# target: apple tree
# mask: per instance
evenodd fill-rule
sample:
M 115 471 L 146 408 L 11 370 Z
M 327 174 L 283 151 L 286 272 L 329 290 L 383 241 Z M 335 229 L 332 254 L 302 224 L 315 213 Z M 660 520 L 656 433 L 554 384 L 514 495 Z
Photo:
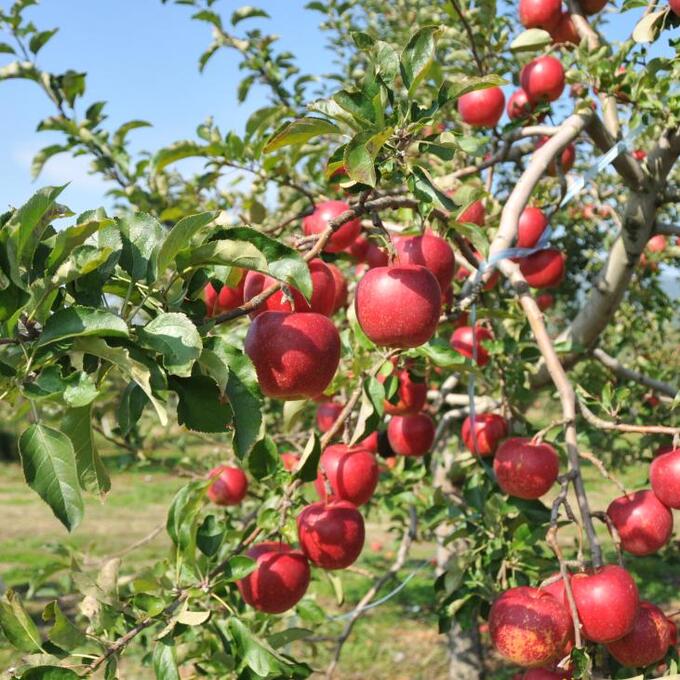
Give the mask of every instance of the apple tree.
M 40 496 L 67 531 L 76 531 L 93 498 L 116 493 L 116 480 L 100 451 L 103 444 L 148 457 L 161 437 L 215 441 L 221 457 L 195 456 L 191 476 L 168 508 L 165 529 L 172 547 L 151 566 L 134 571 L 134 555 L 108 560 L 97 571 L 67 547 L 52 567 L 27 577 L 28 589 L 7 591 L 0 602 L 0 630 L 16 653 L 8 678 L 126 677 L 126 658 L 135 653 L 156 677 L 306 678 L 319 669 L 308 653 L 313 632 L 329 622 L 315 600 L 315 582 L 328 579 L 341 602 L 343 574 L 362 554 L 367 512 L 389 526 L 401 541 L 392 566 L 370 576 L 364 597 L 345 613 L 341 633 L 328 641 L 326 678 L 334 677 L 355 622 L 406 576 L 414 542 L 433 548 L 432 597 L 451 651 L 451 678 L 578 678 L 678 676 L 676 625 L 661 603 L 644 600 L 628 566 L 647 554 L 677 565 L 672 509 L 680 507 L 677 303 L 667 282 L 677 272 L 680 133 L 678 2 L 574 0 L 521 0 L 517 3 L 401 0 L 317 0 L 308 3 L 338 61 L 333 74 L 308 74 L 260 28 L 267 12 L 251 5 L 228 12 L 213 0 L 176 0 L 213 34 L 198 68 L 211 68 L 213 55 L 226 50 L 244 74 L 235 98 L 246 103 L 253 87 L 268 92 L 268 106 L 252 111 L 244 130 L 221 130 L 211 118 L 168 147 L 137 153 L 129 141 L 146 120 L 108 124 L 105 102 L 88 99 L 86 75 L 77 68 L 54 74 L 38 58 L 43 45 L 60 37 L 31 21 L 33 0 L 17 0 L 0 14 L 3 89 L 8 97 L 15 79 L 33 81 L 55 108 L 38 126 L 54 140 L 34 157 L 33 174 L 59 153 L 89 157 L 92 171 L 108 182 L 109 205 L 76 215 L 62 202 L 66 186 L 44 187 L 0 216 L 0 406 L 6 429 L 16 428 L 27 493 Z M 29 601 L 59 572 L 62 589 L 35 620 Z M 617 473 L 633 466 L 650 472 L 646 488 L 625 489 Z M 613 20 L 637 11 L 641 16 L 630 36 L 611 32 Z M 594 472 L 605 477 L 606 504 L 588 487 Z M 199 159 L 200 173 L 185 173 L 179 160 Z M 241 182 L 223 181 L 236 170 Z

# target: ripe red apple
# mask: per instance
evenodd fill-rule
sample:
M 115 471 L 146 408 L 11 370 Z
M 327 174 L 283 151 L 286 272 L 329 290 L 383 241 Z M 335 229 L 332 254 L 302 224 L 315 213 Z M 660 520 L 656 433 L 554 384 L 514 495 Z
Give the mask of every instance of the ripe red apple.
M 277 291 L 250 313 L 250 317 L 254 318 L 265 311 L 279 311 L 314 312 L 328 316 L 332 314 L 336 293 L 334 276 L 326 263 L 319 259 L 314 259 L 308 264 L 312 281 L 312 296 L 309 304 L 297 289 L 290 287 L 293 300 L 294 309 L 283 290 Z M 245 277 L 244 300 L 248 301 L 277 281 L 273 278 L 256 271 L 249 271 Z
M 481 200 L 476 200 L 465 208 L 458 216 L 455 220 L 461 223 L 472 223 L 478 226 L 484 226 L 486 213 L 484 205 Z
M 633 157 L 638 161 L 642 161 L 646 158 L 647 154 L 644 150 L 641 149 L 637 149 L 632 152 Z
M 299 455 L 293 452 L 284 452 L 280 454 L 281 461 L 285 469 L 289 471 L 293 471 L 296 467 L 299 461 Z
M 570 44 L 577 45 L 580 43 L 580 39 L 570 13 L 567 11 L 561 13 L 560 17 L 553 29 L 549 31 L 555 43 L 568 45 Z
M 237 585 L 245 602 L 257 610 L 272 614 L 281 613 L 290 609 L 304 596 L 310 581 L 310 568 L 307 560 L 301 551 L 294 549 L 286 543 L 270 541 L 258 544 L 250 548 L 246 555 L 256 561 L 256 569 L 243 579 L 237 581 Z
M 553 670 L 542 668 L 538 668 L 536 669 L 531 669 L 525 672 L 520 678 L 520 680 L 569 680 L 574 677 L 570 671 L 560 670 Z
M 302 550 L 312 563 L 324 569 L 342 569 L 351 565 L 358 557 L 363 547 L 365 536 L 364 519 L 354 505 L 347 501 L 340 500 L 327 503 L 321 502 L 312 503 L 304 508 L 297 517 L 298 535 Z
M 334 314 L 341 309 L 347 306 L 348 290 L 348 286 L 347 281 L 342 271 L 334 263 L 326 263 L 326 265 L 331 272 L 334 282 L 334 300 L 331 314 Z
M 364 439 L 359 442 L 359 445 L 363 448 L 373 453 L 378 453 L 379 435 L 377 431 L 374 431 Z
M 680 0 L 669 0 L 669 5 L 672 11 L 678 16 L 680 16 Z
M 653 252 L 655 253 L 662 252 L 666 249 L 667 245 L 667 240 L 665 236 L 661 234 L 657 234 L 649 239 L 646 247 L 649 252 Z
M 461 326 L 455 329 L 450 339 L 450 346 L 455 350 L 467 358 L 473 359 L 476 352 L 476 362 L 478 366 L 483 367 L 489 362 L 489 354 L 482 344 L 485 341 L 493 339 L 493 335 L 490 330 L 478 324 L 473 330 L 473 326 Z
M 652 489 L 657 498 L 665 505 L 671 508 L 680 509 L 680 449 L 672 449 L 662 453 L 653 460 L 650 467 L 650 481 Z
M 678 631 L 676 623 L 670 618 L 667 618 L 668 628 L 669 628 L 670 646 L 674 648 L 678 646 Z
M 593 15 L 601 11 L 607 4 L 607 0 L 580 0 L 580 6 L 584 14 L 588 16 Z
M 532 248 L 538 243 L 548 225 L 548 220 L 542 210 L 533 206 L 528 206 L 523 211 L 520 216 L 518 224 L 517 247 L 522 248 Z
M 261 391 L 267 396 L 287 400 L 295 400 L 318 397 L 329 385 L 338 367 L 341 347 L 338 331 L 330 320 L 321 314 L 309 313 L 292 313 L 267 311 L 256 317 L 250 325 L 244 344 L 245 351 L 254 364 Z
M 365 261 L 369 268 L 371 269 L 388 266 L 389 260 L 388 255 L 385 249 L 380 247 L 374 243 L 369 241 L 368 247 L 365 256 Z
M 215 317 L 222 313 L 233 310 L 243 304 L 244 300 L 244 288 L 246 272 L 242 271 L 241 278 L 236 286 L 229 286 L 223 285 L 218 293 L 210 282 L 204 288 L 203 298 L 207 309 L 207 313 L 209 317 Z
M 546 30 L 553 28 L 559 19 L 561 11 L 561 0 L 520 0 L 519 5 L 519 15 L 520 21 L 525 28 L 540 28 Z
M 385 412 L 392 415 L 412 415 L 421 411 L 425 404 L 427 396 L 427 383 L 416 381 L 412 379 L 408 369 L 404 368 L 395 372 L 399 385 L 397 391 L 398 400 L 395 404 L 385 399 L 384 404 Z M 384 382 L 386 378 L 381 376 L 378 381 Z
M 343 409 L 342 405 L 331 400 L 327 400 L 319 404 L 316 413 L 316 421 L 319 431 L 323 433 L 328 432 L 332 427 Z
M 393 416 L 388 425 L 387 434 L 390 446 L 396 454 L 404 456 L 423 456 L 428 453 L 434 441 L 435 431 L 434 424 L 430 416 L 424 413 L 414 415 L 400 416 Z
M 541 589 L 526 587 L 515 587 L 506 591 L 498 597 L 492 605 L 489 617 L 489 629 L 492 641 L 498 652 L 509 661 L 524 667 L 539 667 L 558 660 L 568 639 L 572 625 L 571 617 L 563 604 Z
M 637 586 L 628 571 L 616 565 L 607 565 L 592 572 L 573 574 L 571 580 L 572 589 L 579 617 L 585 637 L 590 641 L 605 644 L 621 638 L 633 629 L 639 601 Z
M 549 293 L 544 293 L 536 297 L 536 302 L 540 310 L 544 311 L 548 309 L 554 305 L 554 296 Z
M 343 444 L 328 446 L 321 455 L 315 488 L 321 500 L 327 500 L 326 479 L 330 487 L 331 498 L 349 501 L 356 506 L 364 505 L 372 496 L 378 483 L 379 473 L 377 462 L 373 454 L 368 450 L 360 446 L 350 448 Z
M 230 506 L 239 504 L 246 495 L 248 487 L 248 482 L 244 472 L 239 468 L 226 465 L 221 465 L 212 469 L 209 474 L 209 478 L 213 480 L 208 487 L 207 491 L 207 495 L 210 500 L 217 505 L 224 506 Z
M 437 280 L 442 291 L 446 290 L 451 283 L 454 271 L 455 261 L 453 250 L 446 240 L 431 232 L 427 232 L 422 236 L 402 237 L 394 239 L 394 244 L 398 260 L 402 264 L 420 265 L 431 271 Z
M 528 284 L 534 288 L 542 289 L 557 286 L 561 281 L 564 275 L 566 257 L 563 252 L 555 248 L 549 248 L 520 259 L 520 269 Z
M 633 629 L 625 636 L 608 644 L 607 649 L 614 658 L 624 666 L 632 668 L 645 667 L 662 660 L 665 656 L 671 644 L 671 631 L 668 625 L 668 620 L 662 611 L 652 603 L 645 601 L 641 601 L 634 621 Z
M 545 55 L 536 58 L 523 67 L 520 74 L 520 85 L 532 102 L 555 101 L 561 96 L 565 85 L 565 75 L 563 67 L 559 60 L 549 55 Z
M 533 113 L 535 106 L 529 99 L 526 93 L 522 88 L 518 88 L 511 95 L 508 101 L 507 108 L 507 113 L 510 119 L 513 120 L 523 119 L 528 117 Z
M 345 201 L 334 200 L 318 203 L 313 213 L 303 219 L 303 230 L 306 235 L 320 234 L 327 228 L 329 222 L 351 208 Z M 361 220 L 356 218 L 347 222 L 335 231 L 324 248 L 326 252 L 336 253 L 345 249 L 358 237 L 361 230 Z
M 469 451 L 483 457 L 493 455 L 498 445 L 499 441 L 507 436 L 508 432 L 508 423 L 502 416 L 492 413 L 480 413 L 475 415 L 474 422 L 474 429 L 472 426 L 472 419 L 470 415 L 464 420 L 461 433 L 462 438 Z
M 369 240 L 361 233 L 350 245 L 343 250 L 348 253 L 359 262 L 363 262 L 365 258 L 366 252 L 369 246 Z
M 492 128 L 496 126 L 502 116 L 505 104 L 505 97 L 502 90 L 498 87 L 489 87 L 489 88 L 473 91 L 460 96 L 457 103 L 458 111 L 465 123 L 478 128 Z
M 656 552 L 670 540 L 673 528 L 673 517 L 670 511 L 656 496 L 651 490 L 642 490 L 631 494 L 617 498 L 608 506 L 607 513 L 618 532 L 621 539 L 621 546 L 625 551 L 638 556 L 648 555 Z
M 434 334 L 438 323 L 441 305 L 441 290 L 434 275 L 427 268 L 417 265 L 400 265 L 388 267 L 380 267 L 369 270 L 358 283 L 356 290 L 355 305 L 358 322 L 366 335 L 377 345 L 398 348 L 407 348 L 416 347 L 428 341 Z
M 573 144 L 568 144 L 562 151 L 560 155 L 560 166 L 562 173 L 566 173 L 573 167 L 575 160 L 575 148 Z M 557 176 L 557 166 L 554 158 L 550 163 L 547 170 L 547 174 L 552 177 Z M 548 141 L 549 137 L 543 136 L 537 143 L 536 147 L 537 149 L 544 145 Z
M 499 485 L 503 491 L 509 495 L 525 499 L 537 499 L 544 495 L 552 486 L 556 480 L 559 473 L 559 459 L 553 447 L 546 443 L 532 444 L 530 439 L 514 437 L 506 440 L 498 448 L 494 461 L 494 471 Z

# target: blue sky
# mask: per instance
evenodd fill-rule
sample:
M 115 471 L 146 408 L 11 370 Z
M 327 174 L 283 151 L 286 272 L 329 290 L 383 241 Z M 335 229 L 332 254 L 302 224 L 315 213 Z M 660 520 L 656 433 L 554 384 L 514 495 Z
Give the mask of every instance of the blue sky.
M 58 26 L 61 30 L 39 54 L 38 64 L 55 73 L 70 68 L 87 71 L 87 103 L 107 99 L 108 124 L 112 127 L 132 118 L 150 120 L 154 127 L 132 132 L 136 148 L 155 149 L 178 139 L 193 137 L 196 125 L 212 114 L 222 130 L 241 130 L 250 112 L 265 103 L 263 91 L 255 89 L 244 105 L 237 104 L 235 93 L 240 77 L 237 53 L 222 50 L 208 65 L 203 74 L 198 73 L 197 59 L 210 42 L 210 25 L 189 20 L 192 8 L 161 4 L 160 0 L 43 0 L 29 15 L 42 30 Z M 0 83 L 0 178 L 0 209 L 23 202 L 38 186 L 72 181 L 61 199 L 77 212 L 103 204 L 106 184 L 87 173 L 88 161 L 84 158 L 73 159 L 64 154 L 51 160 L 35 184 L 30 177 L 30 162 L 37 149 L 60 140 L 57 134 L 35 132 L 38 121 L 54 112 L 50 103 L 34 83 L 10 81 Z M 307 0 L 254 0 L 250 3 L 266 10 L 273 19 L 258 22 L 267 31 L 281 35 L 280 46 L 297 54 L 302 71 L 320 74 L 332 70 L 332 57 L 317 26 L 321 15 L 304 9 Z M 641 9 L 621 15 L 613 14 L 605 33 L 612 39 L 628 37 Z M 221 0 L 214 8 L 226 15 L 245 3 L 238 0 Z M 0 55 L 0 65 L 11 61 L 11 55 Z M 9 0 L 0 0 L 0 6 L 9 7 Z

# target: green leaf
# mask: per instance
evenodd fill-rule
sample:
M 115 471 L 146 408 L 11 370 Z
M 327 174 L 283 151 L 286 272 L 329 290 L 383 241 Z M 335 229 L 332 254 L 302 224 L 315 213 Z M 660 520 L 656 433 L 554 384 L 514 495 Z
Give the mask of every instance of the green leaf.
M 198 247 L 185 249 L 177 254 L 177 266 L 180 271 L 187 272 L 203 266 L 212 265 L 237 267 L 259 271 L 267 272 L 267 262 L 265 257 L 252 243 L 228 239 L 213 240 Z
M 439 94 L 439 103 L 443 104 L 449 99 L 453 99 L 470 92 L 497 86 L 503 86 L 509 82 L 494 73 L 482 76 L 458 76 L 455 81 L 448 81 L 443 85 Z
M 229 628 L 245 664 L 259 677 L 267 677 L 279 670 L 281 661 L 286 662 L 280 655 L 263 640 L 258 637 L 239 620 L 235 617 L 230 617 L 228 623 Z M 282 677 L 278 673 L 275 677 Z
M 313 635 L 313 631 L 307 629 L 294 627 L 281 631 L 272 634 L 267 637 L 267 642 L 275 649 L 285 646 L 295 641 L 307 638 Z
M 353 41 L 358 49 L 362 50 L 366 50 L 372 47 L 375 43 L 375 39 L 368 34 L 364 32 L 358 31 L 352 31 L 350 34 Z
M 221 576 L 226 581 L 231 582 L 243 579 L 255 570 L 257 562 L 251 558 L 244 555 L 235 555 L 229 559 Z
M 438 207 L 442 208 L 448 211 L 454 211 L 456 206 L 453 200 L 436 186 L 425 169 L 418 166 L 411 167 L 412 175 L 410 179 L 413 192 L 416 197 L 429 203 L 433 203 Z
M 157 271 L 159 276 L 162 276 L 166 269 L 170 266 L 176 255 L 190 243 L 193 236 L 216 218 L 218 213 L 214 212 L 205 212 L 185 217 L 178 221 L 165 238 L 158 254 L 157 261 Z
M 267 435 L 253 446 L 248 457 L 248 468 L 252 475 L 257 479 L 262 479 L 276 472 L 280 466 L 280 459 L 277 447 L 275 443 L 271 437 Z
M 144 408 L 148 402 L 148 398 L 139 385 L 134 382 L 130 382 L 126 387 L 124 391 L 118 406 L 117 413 L 118 424 L 121 434 L 125 437 L 130 433 L 142 415 Z
M 104 495 L 110 490 L 111 484 L 110 478 L 96 448 L 92 427 L 92 404 L 83 407 L 69 409 L 65 414 L 62 424 L 62 430 L 69 438 L 73 446 L 80 485 L 83 489 Z
M 40 336 L 37 345 L 42 346 L 73 337 L 96 336 L 128 338 L 129 334 L 127 324 L 118 316 L 105 310 L 81 306 L 72 306 L 58 311 L 48 318 L 43 331 Z
M 361 404 L 355 428 L 349 445 L 353 445 L 358 441 L 377 428 L 384 411 L 385 390 L 383 385 L 376 378 L 370 377 L 364 381 L 362 391 Z
M 198 144 L 192 141 L 179 141 L 170 146 L 159 150 L 153 157 L 151 161 L 151 169 L 154 174 L 158 174 L 167 166 L 179 160 L 192 157 L 204 157 L 213 155 L 219 152 L 218 148 L 212 145 L 204 146 Z
M 150 127 L 153 125 L 145 120 L 131 120 L 121 125 L 115 132 L 112 137 L 112 142 L 114 146 L 122 146 L 128 133 L 133 130 L 145 127 Z
M 59 144 L 54 144 L 43 148 L 33 157 L 31 165 L 31 178 L 35 179 L 39 176 L 48 160 L 58 154 L 69 150 L 69 147 Z
M 317 434 L 313 432 L 310 437 L 295 470 L 295 477 L 300 479 L 304 482 L 310 482 L 316 480 L 319 461 L 321 453 L 320 441 Z
M 164 406 L 153 394 L 150 383 L 151 375 L 149 368 L 142 363 L 131 358 L 128 351 L 123 348 L 112 348 L 102 339 L 93 337 L 89 338 L 80 337 L 74 342 L 73 351 L 91 354 L 112 363 L 121 372 L 124 377 L 137 383 L 154 406 L 162 426 L 167 424 L 167 416 Z
M 236 26 L 240 22 L 246 19 L 258 17 L 269 18 L 269 14 L 265 11 L 261 9 L 250 6 L 244 6 L 233 12 L 231 19 L 232 26 Z
M 161 313 L 137 331 L 138 338 L 142 346 L 155 351 L 163 356 L 163 363 L 168 373 L 182 377 L 189 377 L 195 362 L 200 356 L 202 349 L 202 343 L 201 338 L 195 326 L 184 313 Z
M 376 125 L 375 111 L 371 97 L 363 92 L 345 90 L 341 90 L 333 95 L 333 99 L 342 109 L 350 114 L 362 125 Z
M 350 178 L 355 181 L 372 187 L 376 186 L 376 173 L 374 164 L 379 151 L 392 134 L 394 128 L 388 128 L 378 132 L 369 130 L 358 133 L 345 147 L 344 156 L 344 166 Z
M 190 611 L 185 609 L 178 614 L 176 618 L 177 622 L 189 626 L 194 626 L 201 625 L 207 621 L 210 617 L 211 611 Z
M 78 629 L 63 613 L 60 608 L 57 601 L 53 601 L 46 606 L 43 612 L 42 617 L 44 621 L 52 621 L 54 622 L 47 634 L 48 639 L 54 644 L 64 650 L 69 651 L 88 645 L 88 639 L 85 634 Z
M 170 507 L 166 524 L 167 531 L 171 539 L 181 553 L 189 557 L 193 554 L 193 549 L 195 545 L 197 527 L 196 524 L 199 511 L 203 504 L 207 481 L 196 481 L 188 484 L 180 489 L 175 496 Z
M 61 264 L 76 247 L 83 244 L 91 235 L 95 233 L 101 228 L 105 226 L 114 224 L 114 221 L 105 218 L 88 220 L 65 229 L 61 231 L 57 234 L 49 255 L 46 261 L 46 269 L 49 273 L 55 271 L 57 266 Z
M 328 134 L 340 134 L 340 129 L 334 124 L 327 120 L 314 117 L 304 117 L 283 125 L 269 140 L 263 149 L 263 153 L 269 153 L 280 148 L 291 145 L 304 143 L 317 136 Z
M 537 28 L 534 28 L 524 31 L 511 42 L 510 49 L 515 52 L 528 51 L 535 51 L 552 43 L 552 38 L 547 31 Z
M 75 529 L 81 521 L 84 509 L 79 487 L 75 455 L 71 441 L 64 433 L 41 424 L 33 424 L 23 432 L 19 439 L 19 449 L 26 482 L 51 508 L 55 515 L 69 531 Z
M 227 428 L 232 423 L 232 411 L 230 405 L 223 401 L 216 383 L 209 377 L 200 375 L 189 378 L 170 378 L 169 387 L 177 393 L 179 398 L 177 409 L 177 417 L 179 424 L 184 426 L 193 431 L 213 433 L 225 433 Z
M 30 653 L 42 651 L 40 634 L 36 625 L 25 610 L 19 597 L 11 588 L 0 598 L 0 627 L 10 644 L 20 651 Z
M 666 8 L 644 15 L 636 25 L 633 31 L 632 36 L 633 40 L 638 43 L 644 43 L 653 42 L 658 36 L 663 25 L 662 19 L 668 14 L 668 8 Z
M 73 671 L 69 669 L 57 666 L 48 666 L 44 665 L 31 668 L 24 672 L 20 677 L 21 680 L 77 680 L 81 677 Z
M 148 214 L 139 212 L 119 219 L 118 223 L 123 242 L 123 248 L 120 259 L 120 266 L 136 281 L 144 281 L 151 283 L 156 280 L 156 254 L 160 248 L 167 232 L 156 218 Z
M 420 356 L 428 358 L 434 365 L 443 368 L 455 368 L 459 371 L 465 370 L 466 360 L 464 356 L 452 349 L 446 341 L 440 338 L 435 338 L 426 344 L 412 350 L 407 351 L 409 356 Z
M 69 406 L 75 408 L 86 406 L 94 401 L 99 394 L 93 377 L 83 371 L 78 371 L 71 374 L 66 378 L 66 382 L 63 393 L 63 400 Z
M 37 54 L 44 45 L 60 30 L 56 27 L 55 29 L 44 31 L 34 33 L 29 42 L 29 49 L 33 54 Z
M 201 524 L 198 528 L 196 536 L 196 544 L 203 554 L 209 557 L 215 555 L 221 546 L 226 530 L 225 524 L 213 515 L 207 515 Z
M 182 680 L 177 666 L 175 647 L 172 641 L 159 640 L 155 643 L 152 654 L 152 662 L 156 680 Z
M 398 54 L 391 45 L 383 41 L 376 41 L 373 51 L 373 56 L 375 64 L 377 68 L 377 73 L 382 76 L 385 82 L 390 83 L 396 78 L 400 71 L 400 60 Z
M 428 74 L 434 62 L 436 47 L 436 40 L 440 32 L 440 28 L 435 26 L 425 26 L 416 32 L 411 38 L 401 55 L 401 69 L 402 79 L 411 95 L 417 86 Z
M 283 430 L 287 433 L 291 431 L 304 417 L 307 410 L 308 400 L 304 399 L 300 400 L 293 400 L 284 402 L 283 407 Z
M 6 43 L 2 42 L 0 42 L 0 53 L 15 54 L 15 51 L 13 47 Z

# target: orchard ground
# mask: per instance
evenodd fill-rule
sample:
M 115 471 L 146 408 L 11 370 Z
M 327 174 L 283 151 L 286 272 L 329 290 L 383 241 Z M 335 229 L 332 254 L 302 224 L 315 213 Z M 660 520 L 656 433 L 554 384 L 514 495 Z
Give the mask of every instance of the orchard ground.
M 39 625 L 39 611 L 61 590 L 50 584 L 67 577 L 65 571 L 50 576 L 51 566 L 68 561 L 63 546 L 68 546 L 77 555 L 81 550 L 89 555 L 83 570 L 95 574 L 105 558 L 120 554 L 135 542 L 150 538 L 122 560 L 121 574 L 124 578 L 162 558 L 170 548 L 170 540 L 164 529 L 166 511 L 176 491 L 188 481 L 177 470 L 196 468 L 192 464 L 215 447 L 189 444 L 180 454 L 166 446 L 154 452 L 153 459 L 136 463 L 127 452 L 116 452 L 104 441 L 100 442 L 108 466 L 116 471 L 114 488 L 104 503 L 91 500 L 85 521 L 73 536 L 67 536 L 46 506 L 27 493 L 19 464 L 0 463 L 0 515 L 3 521 L 0 536 L 0 570 L 7 585 L 23 593 L 28 588 L 27 577 L 45 572 L 44 583 L 27 605 Z M 432 582 L 433 566 L 422 567 L 399 594 L 360 618 L 344 648 L 338 676 L 341 680 L 362 680 L 367 677 L 401 680 L 443 680 L 448 677 L 445 637 L 438 635 Z M 338 605 L 333 586 L 321 570 L 314 570 L 316 603 L 331 617 L 351 610 L 371 581 L 360 573 L 365 569 L 384 571 L 392 562 L 398 544 L 385 521 L 372 509 L 367 518 L 366 548 L 356 565 L 342 575 L 344 605 Z M 680 575 L 676 567 L 680 554 L 680 543 L 674 542 L 675 548 L 665 553 L 665 557 L 628 558 L 626 565 L 636 578 L 642 597 L 660 605 L 668 613 L 680 610 Z M 326 667 L 332 647 L 323 638 L 339 635 L 345 622 L 328 620 L 317 625 L 297 619 L 288 624 L 311 628 L 317 642 L 295 642 L 294 654 L 320 671 Z M 605 508 L 615 492 L 610 482 L 602 478 L 590 464 L 584 463 L 584 472 L 594 508 Z M 405 567 L 399 574 L 399 582 L 434 555 L 435 545 L 417 542 Z M 629 490 L 646 486 L 648 465 L 640 465 L 616 474 Z M 133 648 L 124 655 L 122 668 L 127 680 L 139 680 L 148 676 Z M 515 672 L 494 657 L 486 659 L 496 680 L 508 680 Z M 0 667 L 7 668 L 13 662 L 13 653 L 0 642 Z M 61 598 L 60 603 L 66 615 L 73 614 L 73 603 Z M 378 597 L 394 590 L 397 580 L 385 586 Z M 561 538 L 564 543 L 575 539 L 567 528 Z M 611 546 L 600 526 L 604 546 Z M 610 547 L 607 561 L 616 561 Z M 309 484 L 310 500 L 315 494 Z

